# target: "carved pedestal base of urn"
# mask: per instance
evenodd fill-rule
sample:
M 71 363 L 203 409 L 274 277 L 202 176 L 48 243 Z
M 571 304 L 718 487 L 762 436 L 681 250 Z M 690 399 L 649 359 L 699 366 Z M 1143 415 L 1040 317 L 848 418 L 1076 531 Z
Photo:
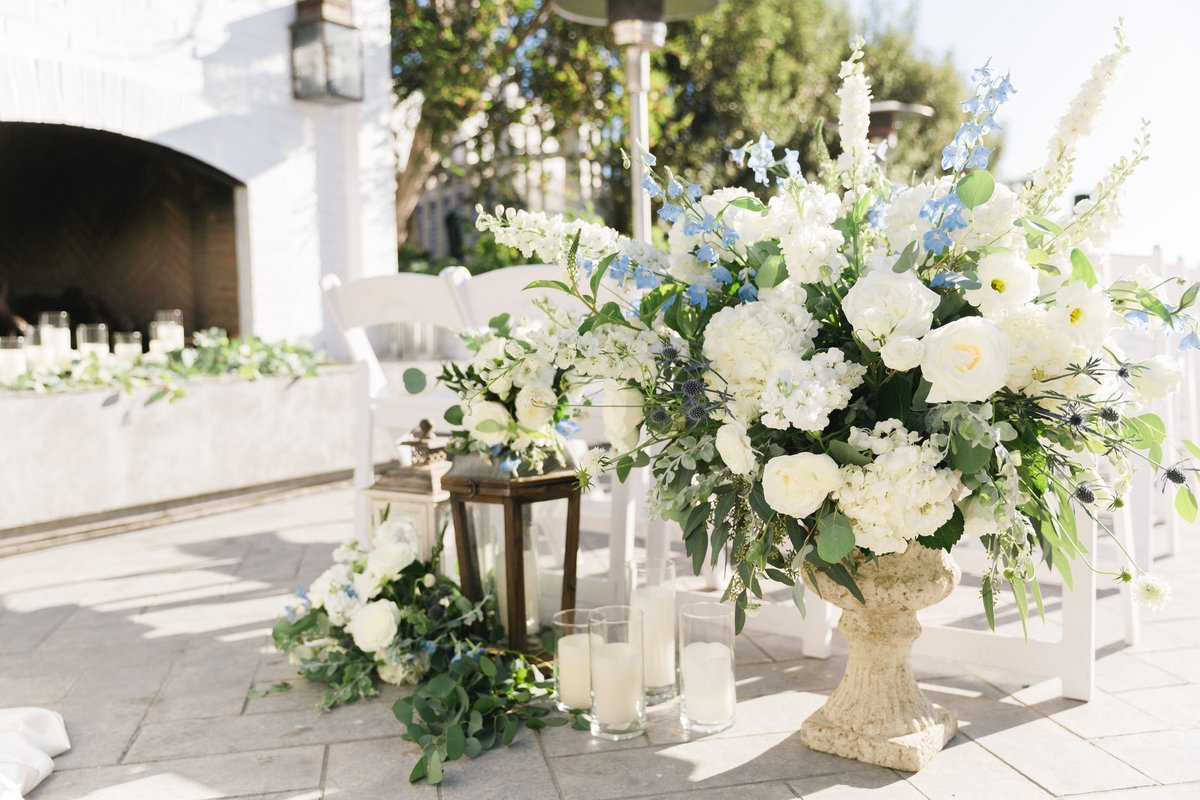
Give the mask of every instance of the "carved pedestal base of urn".
M 862 604 L 844 588 L 817 572 L 814 586 L 823 598 L 844 610 L 839 625 L 850 652 L 843 678 L 826 703 L 803 723 L 800 739 L 808 748 L 882 766 L 912 772 L 923 769 L 954 735 L 958 724 L 952 712 L 930 702 L 919 690 L 911 668 L 911 647 L 921 631 L 915 612 L 947 597 L 960 579 L 961 571 L 945 551 L 926 549 L 913 541 L 904 553 L 885 555 L 874 561 L 862 561 L 855 579 L 867 603 Z

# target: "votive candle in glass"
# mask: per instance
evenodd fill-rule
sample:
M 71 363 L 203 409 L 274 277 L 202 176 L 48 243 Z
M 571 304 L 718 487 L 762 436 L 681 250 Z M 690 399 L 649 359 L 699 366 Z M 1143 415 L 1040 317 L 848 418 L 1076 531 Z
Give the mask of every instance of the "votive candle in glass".
M 69 314 L 65 311 L 49 311 L 40 313 L 38 327 L 41 338 L 41 344 L 50 348 L 53 355 L 54 367 L 60 370 L 69 368 L 73 357 Z
M 27 370 L 27 362 L 24 347 L 24 337 L 18 336 L 0 336 L 0 384 L 14 384 Z
M 642 649 L 643 627 L 643 611 L 627 606 L 614 605 L 601 607 L 590 612 L 588 618 L 590 641 L 591 731 L 593 736 L 614 741 L 627 739 L 645 734 L 646 720 Z
M 142 337 L 140 332 L 113 332 L 113 353 L 119 361 L 127 366 L 133 366 L 142 355 Z
M 181 350 L 185 347 L 185 332 L 183 324 L 183 315 L 181 309 L 168 309 L 155 312 L 155 318 L 150 327 L 151 340 L 161 343 L 159 350 L 165 353 Z M 155 351 L 153 345 L 151 351 Z
M 664 702 L 676 696 L 676 610 L 675 563 L 667 559 L 635 559 L 627 563 L 628 604 L 644 612 L 644 673 L 648 705 Z
M 591 705 L 591 684 L 590 653 L 595 635 L 588 632 L 588 611 L 577 609 L 565 609 L 553 614 L 553 625 L 555 636 L 554 668 L 556 705 L 561 711 L 588 710 Z
M 57 370 L 57 335 L 51 334 L 48 340 L 43 334 L 41 326 L 35 326 L 25 338 L 24 346 L 27 368 L 31 372 L 51 372 Z
M 102 322 L 94 324 L 79 324 L 76 329 L 77 347 L 81 357 L 85 359 L 94 354 L 98 357 L 103 357 L 109 353 L 109 345 L 108 326 Z
M 685 730 L 700 733 L 714 733 L 732 727 L 735 718 L 736 698 L 734 663 L 734 605 L 711 602 L 694 602 L 683 605 L 679 613 L 680 674 L 680 721 Z

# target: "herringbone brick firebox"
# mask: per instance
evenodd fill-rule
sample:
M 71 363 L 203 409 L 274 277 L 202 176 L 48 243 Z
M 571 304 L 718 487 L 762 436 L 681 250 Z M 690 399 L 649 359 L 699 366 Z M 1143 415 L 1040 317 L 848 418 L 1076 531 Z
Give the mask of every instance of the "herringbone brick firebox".
M 0 123 L 0 273 L 8 282 L 15 311 L 32 320 L 40 310 L 68 310 L 75 322 L 108 322 L 114 330 L 144 330 L 158 308 L 182 308 L 188 330 L 217 326 L 236 334 L 239 328 L 234 196 L 236 181 L 211 167 L 163 147 L 114 134 L 66 126 L 24 123 Z

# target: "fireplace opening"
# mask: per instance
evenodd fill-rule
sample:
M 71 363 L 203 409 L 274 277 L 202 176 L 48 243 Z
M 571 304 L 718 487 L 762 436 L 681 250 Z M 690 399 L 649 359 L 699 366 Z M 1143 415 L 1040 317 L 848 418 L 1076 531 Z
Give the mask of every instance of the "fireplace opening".
M 61 125 L 5 122 L 0 123 L 0 271 L 13 313 L 34 325 L 41 311 L 68 311 L 72 324 L 105 322 L 111 331 L 146 331 L 157 309 L 181 309 L 187 332 L 215 326 L 239 333 L 239 304 L 235 189 L 242 184 L 226 174 L 192 158 L 162 146 L 106 132 Z

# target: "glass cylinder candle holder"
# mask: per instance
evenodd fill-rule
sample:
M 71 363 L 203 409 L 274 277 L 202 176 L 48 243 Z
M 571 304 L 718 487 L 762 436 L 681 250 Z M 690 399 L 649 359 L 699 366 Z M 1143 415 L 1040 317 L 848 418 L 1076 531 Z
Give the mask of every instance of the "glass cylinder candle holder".
M 594 737 L 616 741 L 628 739 L 644 734 L 646 727 L 646 713 L 643 671 L 642 643 L 643 639 L 643 611 L 627 606 L 612 605 L 594 609 L 588 616 L 591 694 L 591 732 Z
M 73 353 L 72 348 L 69 314 L 65 311 L 46 311 L 39 315 L 38 329 L 41 337 L 41 344 L 50 350 L 55 368 L 60 370 L 70 368 Z
M 577 609 L 565 609 L 554 614 L 552 619 L 555 636 L 554 663 L 555 693 L 556 705 L 560 711 L 589 710 L 591 706 L 591 683 L 590 654 L 593 644 L 599 644 L 595 635 L 590 633 L 588 627 L 588 611 Z
M 683 606 L 679 614 L 680 675 L 680 723 L 685 730 L 700 733 L 713 733 L 727 729 L 734 724 L 736 701 L 734 662 L 734 605 L 711 602 L 693 602 Z
M 24 346 L 24 338 L 20 336 L 0 336 L 0 384 L 12 384 L 27 371 L 27 364 Z
M 156 310 L 154 321 L 150 324 L 151 351 L 167 353 L 183 349 L 185 345 L 185 334 L 182 310 L 177 309 Z M 155 347 L 154 342 L 160 342 L 159 346 Z
M 27 369 L 31 372 L 54 372 L 57 367 L 57 337 L 52 333 L 48 336 L 44 335 L 41 326 L 35 326 L 25 338 L 24 347 Z
M 109 353 L 109 338 L 107 325 L 102 323 L 94 324 L 79 324 L 76 329 L 77 348 L 82 358 L 86 358 L 93 354 L 100 358 Z
M 635 559 L 627 563 L 628 604 L 644 612 L 644 636 L 643 655 L 647 705 L 654 705 L 676 697 L 676 599 L 674 562 L 666 559 Z
M 133 366 L 142 354 L 142 339 L 141 332 L 113 332 L 113 353 L 119 361 L 127 366 Z

